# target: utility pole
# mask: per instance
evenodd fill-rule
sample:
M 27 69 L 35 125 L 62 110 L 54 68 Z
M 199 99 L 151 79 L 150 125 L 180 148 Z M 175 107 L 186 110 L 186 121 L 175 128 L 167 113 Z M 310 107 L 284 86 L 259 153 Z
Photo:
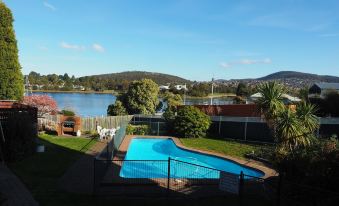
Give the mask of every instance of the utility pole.
M 32 94 L 32 91 L 28 76 L 28 74 L 25 78 L 25 82 L 24 89 L 25 92 L 24 93 L 28 96 L 30 94 Z
M 212 81 L 211 92 L 210 105 L 213 105 L 213 101 L 214 87 L 214 76 L 213 74 Z
M 186 84 L 185 82 L 184 93 L 184 105 L 186 105 Z

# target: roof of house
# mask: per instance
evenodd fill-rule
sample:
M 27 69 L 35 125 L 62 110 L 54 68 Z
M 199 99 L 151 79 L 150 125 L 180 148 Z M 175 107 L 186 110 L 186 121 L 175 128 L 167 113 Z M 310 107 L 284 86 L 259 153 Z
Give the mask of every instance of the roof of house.
M 339 83 L 328 83 L 322 82 L 320 83 L 315 83 L 315 85 L 316 85 L 321 89 L 332 89 L 339 90 Z
M 297 102 L 301 101 L 301 99 L 297 97 L 294 97 L 290 95 L 286 94 L 282 94 L 282 97 L 289 100 L 293 102 Z M 262 94 L 260 93 L 256 93 L 250 96 L 252 98 L 261 98 L 262 96 Z

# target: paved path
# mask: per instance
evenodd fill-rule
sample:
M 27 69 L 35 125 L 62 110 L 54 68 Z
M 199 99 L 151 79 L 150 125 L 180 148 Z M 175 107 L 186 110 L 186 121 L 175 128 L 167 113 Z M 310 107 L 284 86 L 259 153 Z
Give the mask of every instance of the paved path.
M 1 163 L 0 164 L 0 195 L 1 193 L 0 205 L 7 206 L 37 206 L 39 205 L 33 198 L 31 194 L 24 185 L 6 166 Z M 6 199 L 4 203 L 2 198 Z
M 83 194 L 92 194 L 93 186 L 93 170 L 94 160 L 95 156 L 101 152 L 106 147 L 106 142 L 98 142 L 90 148 L 78 161 L 74 163 L 58 181 L 59 188 L 60 188 L 68 192 Z

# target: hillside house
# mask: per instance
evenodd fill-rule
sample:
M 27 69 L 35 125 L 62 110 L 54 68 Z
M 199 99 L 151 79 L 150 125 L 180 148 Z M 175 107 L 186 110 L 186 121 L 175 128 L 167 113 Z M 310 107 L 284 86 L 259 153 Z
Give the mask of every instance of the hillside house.
M 309 90 L 309 98 L 316 97 L 324 98 L 327 93 L 331 92 L 335 92 L 339 93 L 339 83 L 316 83 L 310 87 Z
M 169 90 L 170 89 L 168 85 L 160 85 L 159 88 L 161 90 Z
M 187 92 L 187 89 L 186 84 L 184 85 L 175 85 L 176 90 L 186 90 Z

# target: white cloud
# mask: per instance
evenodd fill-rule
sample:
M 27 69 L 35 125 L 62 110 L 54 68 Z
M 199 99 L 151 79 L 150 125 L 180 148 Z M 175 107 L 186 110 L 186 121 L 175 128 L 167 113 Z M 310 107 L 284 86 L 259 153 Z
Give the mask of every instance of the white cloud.
M 229 63 L 222 62 L 221 64 L 220 62 L 220 66 L 224 68 L 230 68 L 232 65 Z
M 57 10 L 56 9 L 56 7 L 49 3 L 45 1 L 44 0 L 43 4 L 45 7 L 53 11 Z
M 271 59 L 270 58 L 266 58 L 264 59 L 259 60 L 243 59 L 238 61 L 228 62 L 224 62 L 220 63 L 220 66 L 224 68 L 229 68 L 236 65 L 244 65 L 261 64 L 268 64 L 272 63 Z
M 256 60 L 244 59 L 236 63 L 239 64 L 247 65 L 256 64 L 269 64 L 271 63 L 271 59 L 267 58 L 266 59 L 260 60 Z
M 339 33 L 328 33 L 326 34 L 322 34 L 319 36 L 324 37 L 335 37 L 339 36 Z
M 105 48 L 101 45 L 96 43 L 95 42 L 92 46 L 93 49 L 98 52 L 104 52 L 105 50 Z
M 81 51 L 85 50 L 85 46 L 77 45 L 73 44 L 69 44 L 65 42 L 62 42 L 60 46 L 63 48 L 68 49 L 74 50 Z

